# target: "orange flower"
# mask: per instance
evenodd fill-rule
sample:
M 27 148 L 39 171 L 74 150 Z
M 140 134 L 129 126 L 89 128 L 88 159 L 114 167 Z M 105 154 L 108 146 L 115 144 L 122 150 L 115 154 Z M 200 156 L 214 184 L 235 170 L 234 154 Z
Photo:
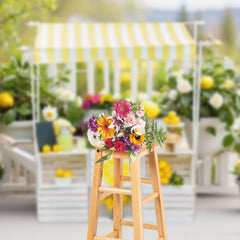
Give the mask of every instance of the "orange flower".
M 105 116 L 103 116 L 99 119 L 97 120 L 98 126 L 99 124 L 98 130 L 101 135 L 101 137 L 105 139 L 106 138 L 112 138 L 114 134 L 115 130 L 115 128 L 109 128 L 109 127 L 113 121 L 112 119 L 108 119 L 107 116 L 103 115 Z

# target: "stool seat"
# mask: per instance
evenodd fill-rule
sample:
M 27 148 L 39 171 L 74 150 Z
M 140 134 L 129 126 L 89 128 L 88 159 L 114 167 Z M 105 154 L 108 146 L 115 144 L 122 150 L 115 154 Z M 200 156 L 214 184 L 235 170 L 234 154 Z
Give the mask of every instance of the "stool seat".
M 114 160 L 113 169 L 113 187 L 106 187 L 102 186 L 103 166 L 104 162 L 95 163 L 102 157 L 110 153 L 110 151 L 105 151 L 101 152 L 98 150 L 102 147 L 97 147 L 96 150 L 91 200 L 89 219 L 87 240 L 124 240 L 122 237 L 122 226 L 134 227 L 134 240 L 144 240 L 143 229 L 157 230 L 158 234 L 158 240 L 167 240 L 167 236 L 164 212 L 161 187 L 161 186 L 156 146 L 155 144 L 150 154 L 145 146 L 141 149 L 134 162 L 130 162 L 130 168 L 131 176 L 123 176 L 123 160 L 129 157 L 128 152 L 123 152 L 119 153 L 114 151 L 112 156 Z M 113 232 L 105 236 L 97 236 L 97 228 L 100 200 L 113 195 Z M 157 223 L 156 225 L 148 224 L 143 223 L 142 206 L 152 200 L 154 200 Z M 123 220 L 122 214 L 123 210 L 123 204 L 122 195 L 130 195 L 132 200 L 132 208 L 133 222 L 129 221 Z M 151 179 L 145 178 L 141 178 L 140 171 L 140 158 L 145 155 L 149 155 L 149 162 L 151 175 Z M 153 193 L 142 199 L 141 187 L 141 183 L 146 184 L 152 184 Z M 131 182 L 131 189 L 123 188 L 123 181 Z

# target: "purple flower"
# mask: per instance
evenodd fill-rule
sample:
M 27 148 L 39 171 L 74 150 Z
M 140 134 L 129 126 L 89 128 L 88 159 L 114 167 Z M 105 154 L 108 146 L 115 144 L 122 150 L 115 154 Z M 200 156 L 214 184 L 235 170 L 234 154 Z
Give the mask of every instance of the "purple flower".
M 123 151 L 128 152 L 130 151 L 129 146 L 125 145 L 125 150 Z
M 139 152 L 141 148 L 141 145 L 134 145 L 133 143 L 132 148 L 132 150 L 135 152 Z
M 125 141 L 126 145 L 130 146 L 131 145 L 130 136 L 128 134 L 125 138 Z
M 97 130 L 99 126 L 98 124 L 95 116 L 91 116 L 93 117 L 90 117 L 88 121 L 88 125 L 89 129 L 93 132 L 97 132 Z
M 82 107 L 85 109 L 90 109 L 91 108 L 91 104 L 89 100 L 85 100 L 84 102 L 83 100 Z

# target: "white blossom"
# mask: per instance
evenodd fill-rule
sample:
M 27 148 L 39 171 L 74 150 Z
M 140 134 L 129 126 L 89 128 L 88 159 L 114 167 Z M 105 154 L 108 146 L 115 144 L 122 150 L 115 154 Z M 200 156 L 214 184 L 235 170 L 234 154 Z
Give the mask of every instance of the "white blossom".
M 191 91 L 192 89 L 192 87 L 189 81 L 184 79 L 179 79 L 179 80 L 177 84 L 177 90 L 181 93 L 187 93 Z
M 93 132 L 89 129 L 87 133 L 87 135 L 88 139 L 91 144 L 91 145 L 96 146 L 102 145 L 103 143 L 104 142 L 100 140 L 100 133 L 98 132 L 94 133 L 96 132 Z
M 223 104 L 223 99 L 222 95 L 218 93 L 214 93 L 214 95 L 210 98 L 209 103 L 213 108 L 217 109 L 221 108 L 221 107 Z
M 45 119 L 45 120 L 49 121 L 53 121 L 57 118 L 58 114 L 57 113 L 57 109 L 55 107 L 47 106 L 43 108 L 42 112 L 43 116 Z
M 169 92 L 168 96 L 170 100 L 176 100 L 178 94 L 176 90 L 175 89 L 171 89 Z

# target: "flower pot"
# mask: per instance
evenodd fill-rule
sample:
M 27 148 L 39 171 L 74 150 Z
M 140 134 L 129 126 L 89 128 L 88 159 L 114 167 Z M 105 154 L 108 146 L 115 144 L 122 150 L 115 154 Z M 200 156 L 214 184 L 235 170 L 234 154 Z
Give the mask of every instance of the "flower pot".
M 107 109 L 85 109 L 84 112 L 84 117 L 87 121 L 92 115 L 99 116 L 99 114 L 104 113 L 106 115 L 110 115 L 110 111 Z
M 198 152 L 198 156 L 201 158 L 208 156 L 210 156 L 218 152 L 223 149 L 222 142 L 224 137 L 227 133 L 225 129 L 224 130 L 225 124 L 221 122 L 218 118 L 202 118 L 199 123 L 199 133 Z M 192 137 L 193 125 L 191 121 L 187 119 L 185 119 L 186 127 L 186 133 L 190 146 L 192 146 Z M 216 136 L 214 136 L 205 131 L 207 127 L 208 127 L 211 126 L 215 128 L 216 130 Z

